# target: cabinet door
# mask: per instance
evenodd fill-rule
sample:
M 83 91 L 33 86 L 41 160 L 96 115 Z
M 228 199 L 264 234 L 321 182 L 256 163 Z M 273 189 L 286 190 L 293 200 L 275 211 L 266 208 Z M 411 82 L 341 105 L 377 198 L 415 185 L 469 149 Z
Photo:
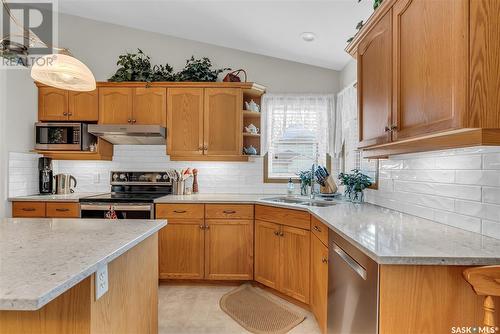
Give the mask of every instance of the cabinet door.
M 204 103 L 205 105 L 204 109 L 205 113 L 204 118 L 204 136 L 205 154 L 210 155 L 242 155 L 242 130 L 243 126 L 242 119 L 242 92 L 240 89 L 226 88 L 207 88 L 205 91 Z
M 326 333 L 327 321 L 328 274 L 328 248 L 321 242 L 319 238 L 312 234 L 311 239 L 311 286 L 310 301 L 311 311 L 315 316 L 322 333 Z
M 89 92 L 85 92 L 69 91 L 69 119 L 76 121 L 98 121 L 98 106 L 99 108 L 98 99 L 98 93 L 97 89 Z
M 133 103 L 133 88 L 115 87 L 103 87 L 99 89 L 99 124 L 131 124 Z
M 216 280 L 253 280 L 253 220 L 206 220 L 205 245 L 205 278 Z
M 387 143 L 390 139 L 390 134 L 389 129 L 391 122 L 392 100 L 392 46 L 391 11 L 389 11 L 374 27 L 366 36 L 360 44 L 358 48 L 358 85 L 359 135 L 360 147 L 364 147 L 378 144 Z
M 159 125 L 166 126 L 166 88 L 156 87 L 152 87 L 148 88 L 134 88 L 133 109 L 133 115 L 132 119 L 134 124 L 151 125 Z
M 280 253 L 280 269 L 279 290 L 283 293 L 305 303 L 309 303 L 310 275 L 310 232 L 302 229 L 285 226 L 282 226 Z
M 40 87 L 38 90 L 38 117 L 39 121 L 59 121 L 68 119 L 68 91 L 50 87 Z
M 265 285 L 275 289 L 278 289 L 280 255 L 280 236 L 279 238 L 280 225 L 272 223 L 255 220 L 255 280 Z
M 167 153 L 172 156 L 184 156 L 203 155 L 203 89 L 195 88 L 169 88 L 167 91 Z
M 393 133 L 393 140 L 398 140 L 438 131 L 455 129 L 460 126 L 460 118 L 465 115 L 467 106 L 468 58 L 468 0 L 443 0 L 439 1 L 421 0 L 399 0 L 393 7 L 393 24 L 394 58 L 395 62 L 394 79 L 393 122 L 397 129 Z
M 159 279 L 202 279 L 204 276 L 204 237 L 203 220 L 175 220 L 169 219 L 168 225 L 159 231 Z

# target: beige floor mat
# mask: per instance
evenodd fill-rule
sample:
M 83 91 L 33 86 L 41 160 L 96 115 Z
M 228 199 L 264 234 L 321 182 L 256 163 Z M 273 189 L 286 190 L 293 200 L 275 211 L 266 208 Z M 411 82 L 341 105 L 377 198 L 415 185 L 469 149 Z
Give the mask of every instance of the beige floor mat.
M 286 333 L 299 324 L 305 319 L 305 315 L 289 308 L 285 303 L 280 301 L 278 297 L 273 296 L 259 288 L 254 287 L 249 284 L 244 284 L 236 289 L 227 293 L 221 298 L 220 303 L 221 309 L 242 326 L 249 331 L 256 334 L 281 334 Z

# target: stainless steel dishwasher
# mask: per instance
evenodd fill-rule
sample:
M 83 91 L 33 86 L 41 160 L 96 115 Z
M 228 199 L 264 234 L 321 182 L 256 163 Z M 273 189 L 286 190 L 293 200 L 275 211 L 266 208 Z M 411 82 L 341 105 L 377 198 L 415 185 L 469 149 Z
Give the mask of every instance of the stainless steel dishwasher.
M 378 278 L 379 274 L 378 264 L 333 231 L 329 229 L 329 251 L 328 296 L 328 334 L 378 334 Z

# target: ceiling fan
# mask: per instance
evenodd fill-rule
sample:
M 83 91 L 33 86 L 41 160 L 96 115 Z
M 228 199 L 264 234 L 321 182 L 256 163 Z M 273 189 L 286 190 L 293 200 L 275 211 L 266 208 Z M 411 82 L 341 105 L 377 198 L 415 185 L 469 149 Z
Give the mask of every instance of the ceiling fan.
M 53 50 L 57 50 L 58 53 L 41 56 L 33 62 L 31 70 L 31 77 L 35 80 L 44 84 L 61 89 L 77 91 L 91 91 L 96 89 L 96 82 L 93 74 L 87 66 L 72 55 L 68 49 L 51 46 Z M 46 47 L 50 46 L 41 40 L 35 33 L 19 24 L 16 19 L 12 14 L 5 0 L 1 0 L 4 9 L 11 21 L 23 30 L 27 34 L 19 35 L 10 35 L 3 36 L 0 40 L 0 57 L 12 60 L 16 63 L 28 67 L 29 48 L 24 44 L 12 41 L 12 37 L 20 37 L 24 38 L 30 47 L 36 44 L 40 44 Z

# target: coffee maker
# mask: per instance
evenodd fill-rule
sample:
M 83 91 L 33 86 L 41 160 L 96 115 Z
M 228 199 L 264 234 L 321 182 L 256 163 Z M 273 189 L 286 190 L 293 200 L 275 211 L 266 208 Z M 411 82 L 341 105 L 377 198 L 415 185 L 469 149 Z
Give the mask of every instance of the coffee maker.
M 39 193 L 43 195 L 44 194 L 53 194 L 53 180 L 52 159 L 50 158 L 42 157 L 38 159 L 39 175 Z

